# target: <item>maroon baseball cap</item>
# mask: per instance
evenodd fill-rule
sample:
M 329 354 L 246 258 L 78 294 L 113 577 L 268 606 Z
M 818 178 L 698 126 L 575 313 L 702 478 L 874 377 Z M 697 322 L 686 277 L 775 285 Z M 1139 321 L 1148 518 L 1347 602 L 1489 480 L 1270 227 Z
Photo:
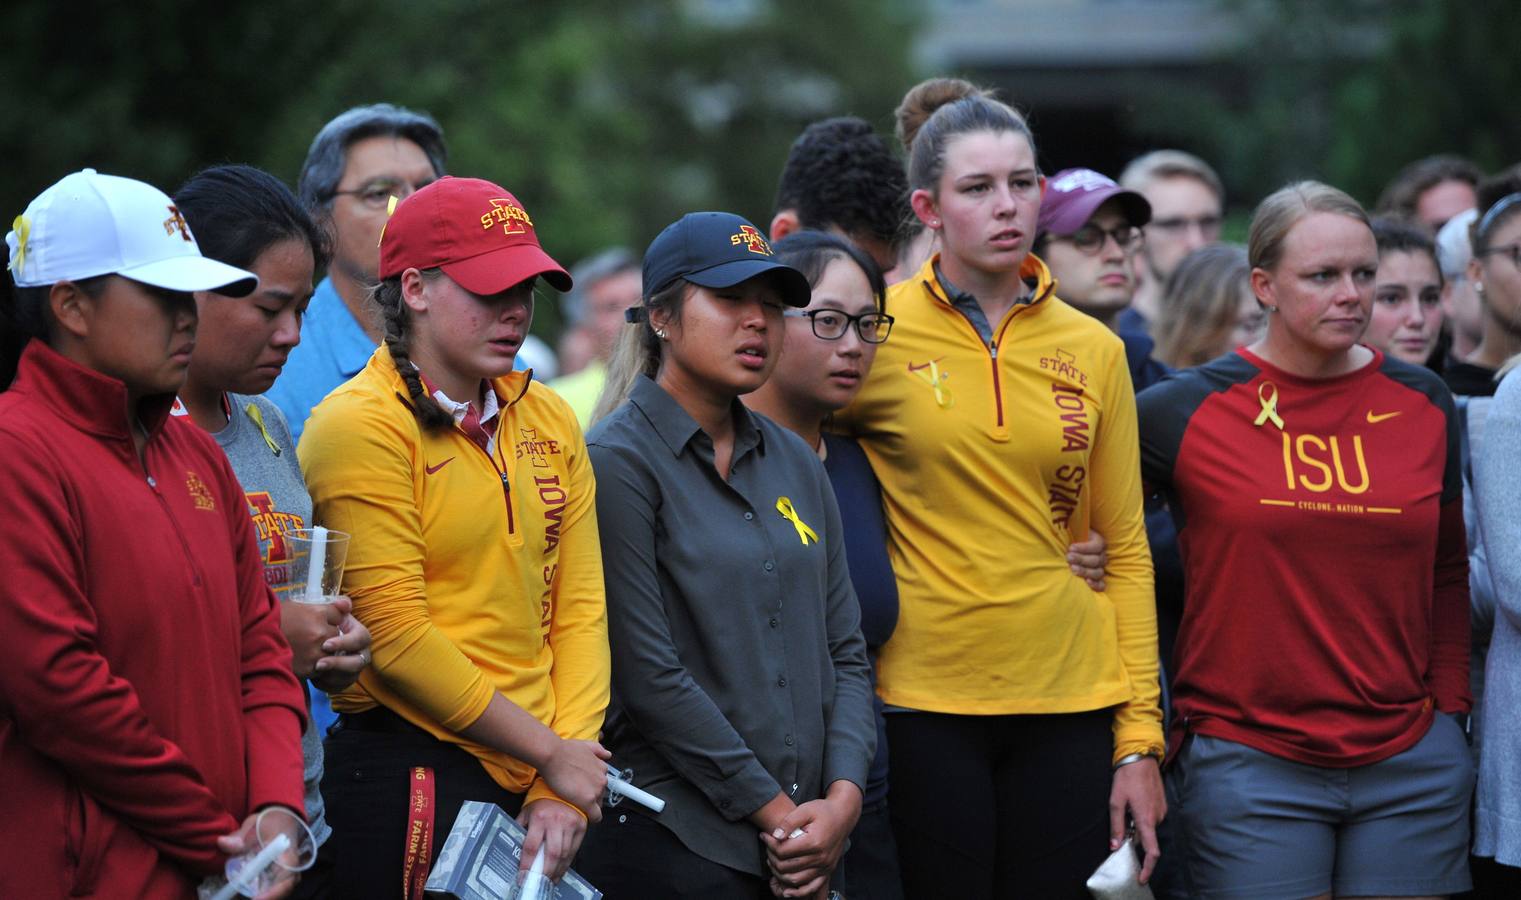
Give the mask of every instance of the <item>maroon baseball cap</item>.
M 1150 221 L 1151 209 L 1147 200 L 1139 193 L 1122 188 L 1111 179 L 1091 169 L 1076 168 L 1061 171 L 1049 179 L 1038 217 L 1037 232 L 1068 236 L 1082 228 L 1101 205 L 1112 198 L 1117 198 L 1125 216 L 1133 226 L 1142 227 Z
M 498 293 L 537 275 L 561 292 L 570 291 L 573 282 L 568 272 L 541 249 L 532 220 L 517 199 L 503 188 L 486 180 L 445 176 L 419 190 L 400 202 L 382 232 L 379 274 L 382 279 L 394 277 L 409 268 L 440 268 L 454 281 L 472 293 L 485 296 Z

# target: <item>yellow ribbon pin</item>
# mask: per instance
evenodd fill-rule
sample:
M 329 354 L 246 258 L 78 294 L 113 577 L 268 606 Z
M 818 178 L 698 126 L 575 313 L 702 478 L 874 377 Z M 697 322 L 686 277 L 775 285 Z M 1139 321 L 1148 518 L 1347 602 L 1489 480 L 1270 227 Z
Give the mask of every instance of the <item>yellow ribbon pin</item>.
M 387 206 L 387 213 L 388 219 L 394 212 L 399 202 L 399 198 L 392 194 L 389 198 Z M 383 241 L 387 223 L 383 225 L 380 234 L 380 238 L 377 242 L 378 247 Z
M 9 270 L 19 275 L 24 264 L 29 238 L 30 223 L 24 215 L 17 215 L 13 221 L 13 229 L 17 236 L 17 249 L 14 257 L 9 261 Z
M 942 408 L 947 409 L 951 407 L 954 401 L 949 389 L 944 386 L 943 379 L 936 362 L 932 360 L 927 364 L 928 372 L 921 368 L 911 368 L 910 371 L 923 382 L 933 389 L 937 404 Z
M 257 405 L 250 403 L 245 406 L 246 415 L 259 429 L 267 446 L 275 456 L 281 456 L 281 448 L 271 435 L 266 426 L 261 411 Z
M 1285 424 L 1277 411 L 1278 392 L 1275 385 L 1270 382 L 1264 382 L 1259 385 L 1258 393 L 1261 410 L 1254 422 L 1254 426 L 1260 426 L 1269 420 L 1281 430 L 1285 430 Z
M 799 517 L 789 498 L 784 496 L 777 499 L 776 508 L 780 514 L 791 522 L 799 535 L 802 543 L 806 546 L 811 538 L 815 543 L 819 542 L 818 535 L 805 523 Z

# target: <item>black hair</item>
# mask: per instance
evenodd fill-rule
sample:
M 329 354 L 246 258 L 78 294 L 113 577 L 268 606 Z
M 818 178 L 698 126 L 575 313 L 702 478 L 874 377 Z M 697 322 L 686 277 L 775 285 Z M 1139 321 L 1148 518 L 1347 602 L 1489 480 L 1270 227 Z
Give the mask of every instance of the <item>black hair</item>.
M 16 374 L 21 355 L 30 341 L 35 338 L 46 342 L 49 338 L 52 326 L 49 302 L 52 285 L 17 287 L 9 276 L 4 281 L 4 290 L 0 292 L 0 392 L 8 389 Z M 100 296 L 112 274 L 76 280 L 72 282 L 89 297 L 95 298 Z
M 397 275 L 383 280 L 372 288 L 370 299 L 380 314 L 384 342 L 399 374 L 407 388 L 414 416 L 425 430 L 448 428 L 454 424 L 453 418 L 426 389 L 416 366 L 410 359 L 411 313 L 402 296 L 401 276 Z M 441 277 L 444 273 L 438 267 L 420 270 L 421 276 L 426 279 Z
M 327 237 L 285 184 L 271 174 L 247 165 L 224 165 L 206 169 L 189 179 L 174 195 L 174 202 L 184 216 L 204 256 L 240 268 L 249 268 L 269 246 L 287 239 L 302 240 L 310 247 L 318 272 L 326 265 L 329 249 Z
M 857 117 L 837 117 L 816 122 L 808 126 L 792 145 L 780 178 L 774 210 L 794 210 L 803 228 L 821 230 L 836 228 L 847 235 L 873 238 L 895 246 L 902 221 L 910 214 L 907 180 L 901 163 L 867 122 Z
M 829 263 L 841 259 L 848 259 L 860 268 L 866 276 L 879 312 L 886 312 L 886 284 L 880 268 L 871 257 L 851 242 L 833 234 L 810 230 L 802 230 L 789 235 L 772 245 L 776 261 L 801 272 L 811 287 L 816 287 Z
M 1374 219 L 1371 224 L 1380 258 L 1389 253 L 1426 254 L 1438 271 L 1439 281 L 1442 278 L 1434 240 L 1430 233 L 1418 225 L 1405 219 L 1393 217 L 1380 217 Z

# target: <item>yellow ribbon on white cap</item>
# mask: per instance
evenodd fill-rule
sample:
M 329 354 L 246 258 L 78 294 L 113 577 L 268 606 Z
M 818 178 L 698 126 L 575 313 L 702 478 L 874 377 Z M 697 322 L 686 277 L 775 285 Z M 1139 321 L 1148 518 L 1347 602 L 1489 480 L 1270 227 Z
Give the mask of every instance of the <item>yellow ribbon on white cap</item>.
M 13 221 L 13 229 L 17 236 L 17 250 L 8 267 L 11 271 L 19 274 L 24 264 L 29 238 L 30 224 L 24 215 L 17 215 Z
M 394 212 L 399 202 L 399 198 L 392 194 L 388 199 L 387 212 L 388 219 Z M 380 234 L 380 238 L 377 242 L 378 247 L 383 240 L 386 224 L 383 224 Z
M 1285 423 L 1277 411 L 1278 392 L 1275 385 L 1270 382 L 1264 382 L 1259 385 L 1258 393 L 1261 409 L 1253 424 L 1259 427 L 1269 420 L 1281 430 L 1285 430 Z
M 808 544 L 810 539 L 816 543 L 820 541 L 818 535 L 804 522 L 800 518 L 789 498 L 784 496 L 777 499 L 776 508 L 780 514 L 791 522 L 799 535 L 800 539 L 804 546 Z

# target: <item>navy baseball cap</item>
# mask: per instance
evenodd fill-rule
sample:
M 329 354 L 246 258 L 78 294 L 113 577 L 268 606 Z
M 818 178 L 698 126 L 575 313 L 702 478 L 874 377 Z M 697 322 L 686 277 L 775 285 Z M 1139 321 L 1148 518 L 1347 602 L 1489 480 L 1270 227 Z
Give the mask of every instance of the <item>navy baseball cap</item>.
M 645 297 L 653 296 L 680 279 L 708 288 L 729 287 L 770 272 L 784 304 L 803 308 L 810 302 L 811 288 L 806 278 L 796 269 L 775 261 L 770 244 L 755 226 L 740 216 L 722 212 L 695 212 L 686 215 L 663 230 L 650 245 L 644 256 L 642 272 Z
M 1083 227 L 1101 205 L 1112 198 L 1117 198 L 1124 214 L 1132 226 L 1142 227 L 1151 220 L 1151 205 L 1141 194 L 1123 188 L 1111 179 L 1091 169 L 1076 168 L 1061 171 L 1049 179 L 1038 217 L 1037 231 L 1065 236 L 1071 235 Z

